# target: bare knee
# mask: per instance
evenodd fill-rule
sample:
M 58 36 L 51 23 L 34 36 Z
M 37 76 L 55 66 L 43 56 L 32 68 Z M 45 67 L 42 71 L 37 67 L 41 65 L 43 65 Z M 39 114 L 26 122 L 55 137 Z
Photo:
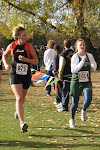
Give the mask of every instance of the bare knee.
M 16 102 L 19 103 L 24 103 L 24 101 L 23 97 L 20 96 L 16 98 Z

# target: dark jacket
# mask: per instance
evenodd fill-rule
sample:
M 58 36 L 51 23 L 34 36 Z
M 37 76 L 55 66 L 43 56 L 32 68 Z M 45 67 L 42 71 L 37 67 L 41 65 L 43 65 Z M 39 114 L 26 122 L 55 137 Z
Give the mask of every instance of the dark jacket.
M 74 52 L 72 49 L 66 49 L 65 51 L 60 54 L 59 63 L 59 72 L 58 77 L 61 79 L 67 79 L 65 78 L 71 75 L 71 58 Z

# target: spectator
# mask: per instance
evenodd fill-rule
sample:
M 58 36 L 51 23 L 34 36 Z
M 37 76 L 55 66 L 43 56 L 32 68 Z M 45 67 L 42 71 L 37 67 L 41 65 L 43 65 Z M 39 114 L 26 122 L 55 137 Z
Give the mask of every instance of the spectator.
M 48 76 L 53 76 L 52 69 L 51 71 L 51 66 L 53 62 L 54 55 L 54 51 L 53 46 L 55 45 L 55 41 L 53 40 L 49 40 L 47 44 L 47 49 L 44 53 L 44 58 L 45 70 L 45 74 L 50 75 Z M 46 89 L 47 94 L 46 92 L 47 96 L 50 96 L 51 90 L 51 85 L 48 85 L 46 88 Z M 46 80 L 45 79 L 45 84 L 46 84 L 49 78 Z
M 65 51 L 61 53 L 59 60 L 59 72 L 58 76 L 62 81 L 63 86 L 62 89 L 62 108 L 58 109 L 58 111 L 68 111 L 69 98 L 70 86 L 71 69 L 70 64 L 70 60 L 73 54 L 73 50 L 71 48 L 70 50 L 71 44 L 71 40 L 69 39 L 65 39 L 63 44 L 64 46 Z
M 55 44 L 53 48 L 54 50 L 54 59 L 53 63 L 54 77 L 58 78 L 58 74 L 59 64 L 59 56 L 61 52 L 61 50 L 60 46 L 56 44 L 56 46 Z M 58 82 L 54 84 L 56 85 L 57 83 L 57 87 L 54 87 L 58 89 L 55 89 L 56 93 L 56 102 L 54 102 L 55 105 L 58 109 L 59 112 L 60 108 L 62 108 L 62 81 L 58 81 Z

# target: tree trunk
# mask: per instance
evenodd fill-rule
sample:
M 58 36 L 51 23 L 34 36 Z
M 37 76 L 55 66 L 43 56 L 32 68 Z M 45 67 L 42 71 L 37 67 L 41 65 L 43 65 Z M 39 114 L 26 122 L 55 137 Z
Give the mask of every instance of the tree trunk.
M 78 29 L 80 33 L 80 37 L 78 37 L 84 39 L 84 40 L 86 44 L 86 51 L 92 53 L 96 61 L 98 62 L 97 59 L 96 55 L 97 55 L 95 48 L 93 46 L 91 41 L 89 37 L 88 30 L 85 26 L 84 11 L 84 0 L 75 0 L 73 1 L 77 3 L 76 4 L 74 8 L 73 7 L 74 11 L 74 15 L 75 14 L 77 19 L 77 23 Z M 76 7 L 77 5 L 77 9 L 76 11 Z

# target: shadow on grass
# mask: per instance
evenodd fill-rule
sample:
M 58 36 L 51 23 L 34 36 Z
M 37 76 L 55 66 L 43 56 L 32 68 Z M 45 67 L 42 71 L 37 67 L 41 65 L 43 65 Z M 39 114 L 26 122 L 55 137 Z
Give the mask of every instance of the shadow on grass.
M 6 99 L 2 98 L 3 99 L 0 99 L 1 102 L 11 102 L 15 100 L 16 99 L 8 99 L 8 101 L 6 97 Z
M 88 131 L 88 127 L 89 129 L 90 127 L 89 126 L 85 126 L 85 127 L 87 130 L 81 129 L 83 130 L 79 129 L 72 129 L 75 131 L 78 132 L 89 134 L 96 134 L 95 131 Z M 73 130 L 71 129 L 69 129 L 69 130 Z M 92 127 L 95 128 L 97 127 Z M 93 136 L 94 136 L 95 135 L 93 135 Z M 100 137 L 100 136 L 99 135 L 99 137 Z
M 82 146 L 87 147 L 92 147 L 93 148 L 94 147 L 99 148 L 100 146 L 100 144 L 96 144 L 92 143 L 88 144 L 82 143 L 84 144 L 72 144 L 74 143 L 69 144 L 65 144 L 61 143 L 63 144 L 52 143 L 54 144 L 50 143 L 38 142 L 34 142 L 20 141 L 11 141 L 7 140 L 9 141 L 5 140 L 0 140 L 0 146 L 5 147 L 18 147 L 22 148 L 20 147 L 29 148 L 55 148 L 60 147 L 69 148 L 82 147 L 80 146 L 84 147 Z
M 58 137 L 71 138 L 83 138 L 82 135 L 61 135 L 63 136 L 59 135 L 53 135 L 55 134 L 51 135 L 41 135 L 43 134 L 39 135 L 41 134 L 37 135 L 33 134 L 29 136 L 34 137 L 46 138 L 50 139 Z M 95 136 L 97 135 L 94 136 L 94 134 L 92 137 L 96 138 L 100 138 L 100 136 L 99 135 Z M 91 136 L 92 135 L 86 135 L 83 137 L 91 138 Z
M 76 132 L 80 132 L 82 135 L 82 133 L 86 134 L 90 134 L 90 135 L 93 134 L 98 134 L 94 132 L 96 131 L 89 131 L 88 132 L 88 128 L 91 128 L 89 126 L 85 126 L 85 127 L 87 130 L 83 129 L 81 129 L 82 128 L 84 127 L 80 127 L 80 129 L 79 128 L 71 128 L 73 129 L 69 128 L 62 128 L 50 126 L 49 127 L 47 126 L 41 126 L 39 127 L 31 127 L 36 129 L 40 128 L 39 129 L 41 128 L 42 129 L 47 129 L 48 131 L 49 128 L 55 130 L 59 130 L 58 129 L 67 131 L 68 130 L 72 132 L 72 131 Z M 98 128 L 94 127 L 92 127 L 96 129 Z M 31 134 L 30 136 L 32 136 Z M 54 132 L 55 132 L 56 131 L 54 131 Z M 100 133 L 99 132 L 99 134 L 100 134 Z M 34 136 L 34 135 L 33 134 L 33 136 Z M 57 134 L 57 136 L 58 136 L 58 135 Z M 94 136 L 95 135 L 93 135 L 93 136 Z M 68 136 L 67 135 L 67 137 L 68 137 Z M 97 136 L 96 135 L 96 137 L 97 137 Z M 100 137 L 100 136 L 99 135 L 99 137 Z M 89 136 L 89 135 L 88 135 L 88 136 Z

